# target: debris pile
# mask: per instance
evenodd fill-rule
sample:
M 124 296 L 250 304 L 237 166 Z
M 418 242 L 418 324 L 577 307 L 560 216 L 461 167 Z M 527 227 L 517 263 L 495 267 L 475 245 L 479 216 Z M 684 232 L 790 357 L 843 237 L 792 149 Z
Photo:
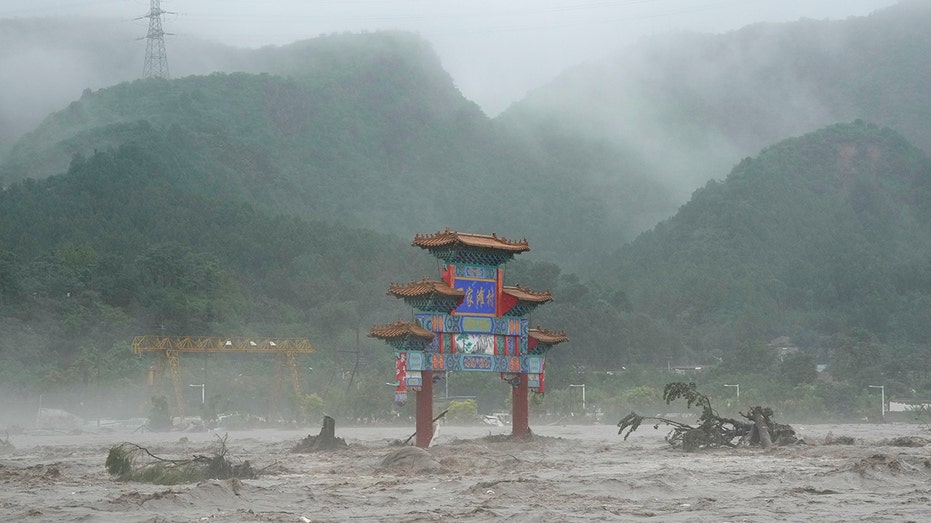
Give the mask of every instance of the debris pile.
M 220 438 L 217 449 L 212 456 L 196 455 L 189 459 L 167 459 L 154 455 L 146 448 L 133 443 L 125 442 L 111 448 L 106 461 L 106 467 L 109 473 L 118 480 L 168 485 L 199 482 L 208 479 L 253 479 L 258 476 L 247 460 L 236 465 L 226 458 L 227 450 L 226 445 L 227 437 Z M 140 463 L 141 458 L 148 461 Z
M 14 445 L 10 441 L 10 437 L 8 432 L 5 440 L 0 437 L 0 455 L 13 453 L 16 450 Z
M 666 418 L 641 416 L 633 412 L 620 420 L 618 424 L 619 432 L 625 439 L 646 420 L 655 421 L 654 428 L 658 428 L 661 423 L 673 427 L 665 439 L 674 447 L 681 447 L 686 453 L 708 448 L 735 447 L 739 445 L 752 445 L 767 448 L 773 445 L 786 445 L 802 443 L 791 426 L 777 423 L 772 420 L 773 410 L 767 407 L 753 407 L 746 413 L 740 413 L 748 422 L 718 416 L 712 407 L 708 397 L 697 391 L 694 383 L 673 382 L 665 385 L 663 397 L 667 404 L 680 398 L 686 399 L 688 409 L 694 405 L 702 408 L 702 413 L 698 420 L 698 426 L 693 426 Z

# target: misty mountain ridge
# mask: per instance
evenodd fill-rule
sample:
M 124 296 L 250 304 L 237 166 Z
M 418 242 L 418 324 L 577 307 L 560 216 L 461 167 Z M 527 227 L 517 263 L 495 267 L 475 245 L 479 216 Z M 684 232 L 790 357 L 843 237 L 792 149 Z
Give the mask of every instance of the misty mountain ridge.
M 425 111 L 451 121 L 450 111 L 461 111 L 467 137 L 455 136 L 462 130 L 426 131 L 421 135 L 440 141 L 409 139 L 408 158 L 401 159 L 396 132 L 380 139 L 379 153 L 366 152 L 366 164 L 387 163 L 386 175 L 372 185 L 351 160 L 335 159 L 322 169 L 307 168 L 315 163 L 292 153 L 264 152 L 282 172 L 316 169 L 318 181 L 338 167 L 344 170 L 335 190 L 344 198 L 358 189 L 380 192 L 377 183 L 393 183 L 385 194 L 404 199 L 395 186 L 407 182 L 428 189 L 449 184 L 440 182 L 450 176 L 469 187 L 463 197 L 478 202 L 474 189 L 501 179 L 503 185 L 527 184 L 560 195 L 569 184 L 579 205 L 556 218 L 546 213 L 535 213 L 532 220 L 549 222 L 537 227 L 520 218 L 510 234 L 532 237 L 577 217 L 593 223 L 597 234 L 613 243 L 622 243 L 673 214 L 694 189 L 726 172 L 740 159 L 776 141 L 837 122 L 860 118 L 897 129 L 923 148 L 929 143 L 922 117 L 931 106 L 925 84 L 931 26 L 928 5 L 916 1 L 841 22 L 802 21 L 782 24 L 759 24 L 721 35 L 683 34 L 649 38 L 619 54 L 616 63 L 584 65 L 536 91 L 490 122 L 476 106 L 462 97 L 428 44 L 415 36 L 396 33 L 326 36 L 283 46 L 250 50 L 216 47 L 172 53 L 173 71 L 226 71 L 265 72 L 299 83 L 277 89 L 294 99 L 276 110 L 294 125 L 306 125 L 315 110 L 346 94 L 343 117 L 371 102 L 377 115 L 380 102 L 407 92 L 407 112 Z M 113 126 L 108 139 L 72 138 L 77 130 L 142 118 L 161 118 L 151 112 L 130 110 L 81 122 L 59 116 L 44 124 L 17 146 L 0 172 L 0 184 L 25 176 L 40 177 L 64 170 L 72 152 L 119 142 L 122 131 Z M 461 228 L 498 230 L 506 214 L 479 205 L 477 211 L 430 208 L 423 217 Z M 371 210 L 375 219 L 343 214 L 344 206 L 311 202 L 303 215 L 339 217 L 356 226 L 388 225 L 388 229 L 406 237 L 411 228 L 392 226 L 397 209 Z M 379 72 L 372 58 L 393 56 L 414 69 L 406 87 L 397 73 L 385 86 L 399 86 L 388 98 L 376 88 L 382 74 L 392 75 L 390 58 Z M 596 246 L 594 242 L 580 243 L 573 234 L 561 234 L 568 248 L 579 251 Z M 536 243 L 543 252 L 567 258 L 546 235 Z M 400 111 L 377 126 L 387 128 L 407 119 L 413 127 L 422 116 L 398 118 Z M 356 73 L 370 75 L 347 88 L 334 86 Z M 346 135 L 372 135 L 361 119 Z M 439 160 L 446 143 L 457 141 L 457 154 Z M 371 81 L 370 100 L 355 95 L 364 81 Z M 436 161 L 423 162 L 424 150 L 436 151 Z M 530 197 L 531 206 L 538 207 L 547 199 Z M 320 144 L 330 155 L 341 149 Z M 575 265 L 589 256 L 573 255 Z M 285 201 L 297 188 L 285 188 Z M 384 163 L 384 152 L 398 158 Z M 171 46 L 184 45 L 189 39 L 178 39 Z M 509 197 L 522 198 L 516 188 Z
M 5 86 L 0 96 L 0 160 L 6 159 L 10 149 L 18 139 L 39 125 L 48 114 L 58 111 L 88 90 L 93 91 L 140 79 L 145 55 L 145 26 L 112 19 L 43 17 L 45 18 L 0 19 L 0 80 Z M 290 75 L 320 69 L 328 59 L 332 63 L 332 45 L 342 47 L 341 53 L 349 53 L 352 46 L 346 34 L 326 35 L 281 46 L 267 46 L 255 49 L 240 48 L 187 36 L 171 36 L 166 39 L 169 72 L 173 78 L 224 72 L 264 73 Z M 379 32 L 393 37 L 382 40 L 384 45 L 417 45 L 427 48 L 427 44 L 412 35 L 403 36 L 398 32 Z M 361 53 L 356 58 L 367 60 Z M 425 48 L 425 56 L 433 51 Z
M 338 93 L 343 100 L 336 100 L 336 93 L 328 93 L 329 99 L 309 100 L 303 103 L 319 106 L 329 103 L 353 103 L 377 106 L 379 102 L 399 93 L 377 93 L 377 82 L 390 77 L 394 81 L 421 85 L 417 92 L 425 97 L 417 104 L 432 111 L 454 111 L 462 100 L 436 57 L 425 43 L 412 35 L 401 33 L 379 33 L 368 35 L 348 35 L 324 37 L 280 47 L 251 50 L 236 50 L 238 64 L 216 74 L 229 74 L 238 79 L 247 78 L 237 72 L 257 73 L 249 70 L 261 63 L 261 72 L 297 80 L 305 90 L 332 88 L 341 84 L 351 84 L 351 91 Z M 169 80 L 160 79 L 136 80 L 102 88 L 98 98 L 92 89 L 85 89 L 80 99 L 71 103 L 67 109 L 53 113 L 15 145 L 9 156 L 14 163 L 21 162 L 33 149 L 55 146 L 73 136 L 100 127 L 146 119 L 158 125 L 171 124 L 174 117 L 191 119 L 188 115 L 178 112 L 178 101 L 155 91 L 162 96 L 147 100 L 141 92 L 135 104 L 125 100 L 108 105 L 108 96 L 126 96 L 126 89 L 143 89 L 144 82 L 165 82 L 178 85 L 181 91 L 187 88 L 202 89 L 206 86 L 192 74 Z M 71 154 L 86 150 L 67 148 L 58 155 L 41 159 L 48 165 L 34 164 L 29 169 L 29 176 L 39 178 L 60 172 L 66 167 Z M 240 107 L 227 101 L 227 106 L 211 108 L 215 113 L 206 117 L 235 120 L 244 116 Z M 310 95 L 292 88 L 292 92 L 275 94 L 281 98 L 289 97 L 287 103 L 298 104 L 293 98 Z M 232 93 L 222 92 L 210 98 L 209 103 L 222 104 Z M 307 107 L 288 107 L 303 111 L 289 116 L 293 120 L 310 117 Z M 216 86 L 221 90 L 235 88 L 232 82 Z M 373 99 L 361 97 L 363 88 Z M 281 127 L 288 124 L 277 120 L 272 124 Z M 309 121 L 298 124 L 305 127 L 310 125 Z M 285 115 L 271 116 L 281 120 Z M 245 125 L 236 131 L 247 131 Z M 291 133 L 295 129 L 278 131 Z M 401 71 L 391 71 L 398 66 Z M 228 119 L 223 111 L 229 112 Z M 13 179 L 22 177 L 14 174 Z
M 5 85 L 0 91 L 0 159 L 5 159 L 14 142 L 36 127 L 47 115 L 60 109 L 79 97 L 85 89 L 96 90 L 139 78 L 142 72 L 146 46 L 144 41 L 138 41 L 146 35 L 145 25 L 121 20 L 80 17 L 43 17 L 36 18 L 0 19 L 0 84 Z M 169 37 L 169 69 L 173 75 L 182 76 L 226 70 L 241 62 L 242 50 L 193 38 Z
M 931 3 L 907 1 L 864 17 L 852 17 L 842 21 L 803 20 L 785 23 L 760 23 L 719 35 L 687 33 L 649 37 L 618 53 L 612 63 L 587 64 L 566 72 L 547 86 L 538 88 L 497 118 L 505 125 L 531 133 L 545 132 L 577 139 L 582 136 L 610 143 L 631 159 L 623 168 L 639 170 L 638 176 L 661 181 L 677 202 L 685 202 L 692 190 L 728 171 L 738 160 L 780 140 L 835 123 L 861 119 L 896 129 L 924 150 L 931 151 L 931 133 L 926 123 L 931 115 L 931 92 L 926 87 L 931 76 L 931 65 L 926 58 L 931 50 Z
M 764 149 L 757 157 L 744 159 L 723 182 L 708 182 L 672 217 L 624 247 L 602 269 L 615 285 L 626 290 L 634 308 L 678 327 L 699 352 L 735 347 L 740 339 L 768 340 L 785 334 L 816 347 L 826 337 L 861 327 L 887 341 L 927 343 L 931 338 L 926 321 L 931 299 L 931 163 L 925 154 L 894 131 L 861 122 L 835 125 Z
M 561 261 L 598 257 L 597 248 L 619 244 L 672 213 L 676 200 L 648 178 L 655 175 L 656 157 L 675 167 L 663 172 L 676 174 L 687 167 L 696 172 L 717 162 L 733 164 L 739 150 L 763 139 L 749 130 L 758 121 L 772 124 L 763 134 L 789 131 L 796 113 L 817 121 L 831 111 L 807 110 L 819 95 L 814 87 L 798 92 L 777 83 L 766 103 L 753 103 L 754 94 L 767 95 L 766 69 L 780 79 L 786 67 L 807 71 L 814 86 L 819 67 L 798 65 L 797 54 L 775 53 L 782 46 L 806 52 L 821 49 L 810 62 L 819 66 L 826 56 L 845 56 L 848 41 L 836 36 L 865 31 L 870 34 L 889 34 L 889 24 L 905 24 L 908 30 L 894 31 L 893 42 L 922 42 L 921 4 L 903 4 L 865 18 L 844 21 L 761 24 L 720 36 L 690 35 L 644 41 L 631 75 L 643 81 L 637 89 L 615 91 L 608 82 L 589 82 L 586 75 L 568 74 L 551 88 L 543 88 L 494 122 L 461 96 L 428 45 L 417 37 L 400 33 L 331 36 L 253 52 L 267 68 L 283 75 L 218 74 L 174 80 L 140 80 L 89 93 L 21 140 L 0 173 L 7 182 L 27 176 L 42 177 L 62 170 L 72 155 L 131 142 L 147 131 L 142 122 L 189 137 L 202 147 L 204 180 L 219 194 L 309 218 L 335 220 L 359 227 L 377 227 L 404 237 L 423 229 L 411 223 L 437 223 L 470 230 L 495 230 L 507 222 L 513 234 L 530 237 L 545 255 Z M 538 99 L 551 95 L 559 85 L 583 86 L 601 96 L 573 96 L 575 100 L 600 100 L 605 96 L 627 96 L 626 108 L 638 114 L 627 123 L 607 109 L 593 114 L 552 111 Z M 724 89 L 712 89 L 716 98 L 702 98 L 693 83 L 720 87 L 749 63 L 743 82 L 753 88 L 730 94 Z M 602 130 L 613 122 L 634 127 L 641 122 L 652 122 L 630 131 L 653 145 L 616 140 Z M 752 116 L 743 120 L 724 108 L 729 100 L 742 100 Z M 457 196 L 442 201 L 419 197 L 413 191 L 439 195 L 453 187 Z M 847 98 L 835 97 L 838 106 L 858 107 L 852 94 L 834 85 Z M 581 116 L 591 117 L 593 131 L 579 132 Z M 581 239 L 574 231 L 580 222 L 593 234 Z M 873 37 L 877 57 L 890 55 Z M 697 74 L 707 63 L 724 65 Z M 788 106 L 779 119 L 765 119 L 758 114 L 777 115 Z M 551 195 L 564 197 L 557 206 Z M 702 132 L 705 123 L 714 131 Z
M 438 224 L 464 230 L 478 230 L 534 239 L 536 251 L 575 265 L 592 260 L 587 252 L 606 237 L 618 243 L 651 224 L 640 218 L 655 200 L 665 196 L 650 180 L 625 179 L 625 191 L 608 202 L 602 180 L 617 167 L 616 152 L 591 142 L 547 144 L 543 155 L 538 144 L 501 130 L 458 91 L 431 48 L 422 39 L 403 32 L 327 36 L 289 46 L 259 50 L 268 69 L 290 70 L 289 75 L 222 73 L 169 80 L 157 79 L 137 80 L 86 94 L 20 140 L 0 169 L 0 179 L 7 183 L 27 177 L 41 178 L 64 170 L 73 156 L 140 140 L 139 132 L 148 126 L 187 134 L 202 147 L 205 174 L 216 190 L 278 212 L 372 228 L 406 237 Z M 581 237 L 570 227 L 573 219 L 586 220 L 594 235 Z

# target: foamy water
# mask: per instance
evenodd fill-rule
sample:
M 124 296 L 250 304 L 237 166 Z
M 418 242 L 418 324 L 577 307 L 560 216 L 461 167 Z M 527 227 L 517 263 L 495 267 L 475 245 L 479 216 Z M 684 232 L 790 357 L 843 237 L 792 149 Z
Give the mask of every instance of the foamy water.
M 221 433 L 86 432 L 79 434 L 52 433 L 12 435 L 13 452 L 0 455 L 0 517 L 6 521 L 390 521 L 716 521 L 931 521 L 931 447 L 904 447 L 888 444 L 896 437 L 931 437 L 926 426 L 903 424 L 794 426 L 809 445 L 772 449 L 740 448 L 687 454 L 669 447 L 663 439 L 667 431 L 644 425 L 624 442 L 613 425 L 532 426 L 536 438 L 521 442 L 495 442 L 485 436 L 508 434 L 510 427 L 444 426 L 429 453 L 443 468 L 428 473 L 412 467 L 381 468 L 382 460 L 397 449 L 388 443 L 411 435 L 414 427 L 339 427 L 336 433 L 350 444 L 348 450 L 296 455 L 289 449 L 317 429 L 229 431 L 226 455 L 234 461 L 247 460 L 264 473 L 257 480 L 217 480 L 188 485 L 166 486 L 116 482 L 103 467 L 110 447 L 124 441 L 140 444 L 162 457 L 178 459 L 211 452 Z M 853 445 L 823 444 L 828 435 L 853 437 Z

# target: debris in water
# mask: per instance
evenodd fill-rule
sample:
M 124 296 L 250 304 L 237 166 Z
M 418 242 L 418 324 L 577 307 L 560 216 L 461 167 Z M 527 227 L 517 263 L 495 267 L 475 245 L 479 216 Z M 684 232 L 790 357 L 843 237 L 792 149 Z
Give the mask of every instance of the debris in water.
M 665 438 L 673 447 L 681 447 L 688 452 L 707 448 L 734 447 L 741 445 L 757 445 L 767 448 L 773 445 L 785 445 L 802 443 L 791 426 L 777 423 L 772 420 L 773 409 L 756 406 L 751 408 L 747 413 L 740 414 L 751 422 L 719 417 L 712 407 L 709 398 L 697 391 L 695 383 L 672 382 L 665 385 L 663 397 L 667 404 L 682 397 L 687 400 L 687 408 L 696 405 L 703 408 L 697 428 L 687 424 L 661 417 L 644 417 L 632 412 L 618 422 L 619 434 L 623 434 L 625 439 L 646 420 L 657 421 L 653 428 L 658 428 L 661 423 L 674 427 Z
M 258 475 L 252 468 L 248 460 L 235 465 L 226 458 L 227 450 L 226 446 L 227 436 L 219 438 L 218 448 L 213 456 L 196 455 L 190 459 L 167 459 L 154 455 L 146 448 L 134 443 L 125 442 L 111 448 L 106 461 L 106 467 L 109 473 L 120 481 L 132 481 L 165 485 L 199 482 L 208 479 L 254 479 Z M 138 458 L 147 456 L 151 461 L 138 465 Z
M 323 425 L 318 435 L 314 436 L 309 435 L 299 442 L 291 451 L 295 453 L 306 453 L 325 450 L 348 448 L 348 444 L 341 438 L 335 437 L 335 419 L 329 416 L 324 416 L 323 421 Z

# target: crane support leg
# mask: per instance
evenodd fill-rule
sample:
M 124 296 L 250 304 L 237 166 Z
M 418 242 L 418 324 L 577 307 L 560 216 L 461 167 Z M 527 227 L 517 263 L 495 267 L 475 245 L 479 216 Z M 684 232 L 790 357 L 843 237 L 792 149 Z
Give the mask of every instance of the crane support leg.
M 166 350 L 165 353 L 168 370 L 172 381 L 179 419 L 183 424 L 184 418 L 184 414 L 183 391 L 181 381 L 179 365 L 179 357 L 176 351 L 172 350 Z

